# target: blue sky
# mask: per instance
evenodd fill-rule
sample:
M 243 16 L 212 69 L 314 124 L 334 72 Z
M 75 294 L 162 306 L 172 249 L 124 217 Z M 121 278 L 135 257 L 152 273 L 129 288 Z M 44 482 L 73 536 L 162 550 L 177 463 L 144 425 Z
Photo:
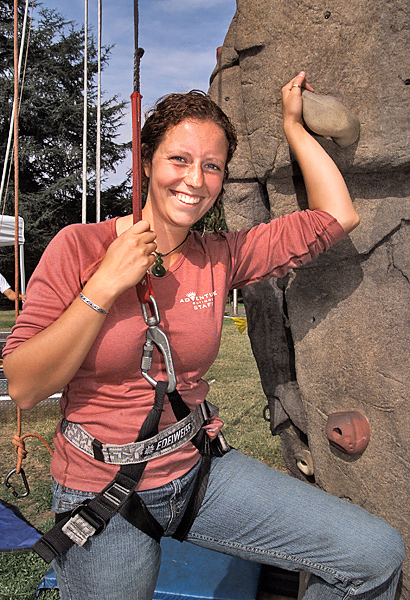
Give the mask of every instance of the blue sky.
M 139 44 L 145 51 L 141 64 L 141 87 L 143 111 L 148 108 L 161 96 L 167 93 L 185 91 L 192 89 L 208 89 L 210 75 L 216 63 L 216 48 L 222 45 L 236 8 L 236 0 L 139 0 Z M 133 59 L 134 47 L 133 0 L 102 0 L 102 45 L 114 45 L 109 66 L 102 73 L 102 90 L 107 97 L 118 94 L 121 99 L 128 100 L 133 90 Z M 69 19 L 75 21 L 81 26 L 84 22 L 84 0 L 41 0 L 44 7 L 53 8 Z M 88 0 L 88 15 L 89 27 L 97 34 L 97 0 Z M 121 139 L 128 140 L 131 136 L 130 114 L 126 114 L 121 132 Z M 132 165 L 129 158 L 118 170 L 118 179 Z M 110 176 L 110 183 L 117 180 L 116 176 Z

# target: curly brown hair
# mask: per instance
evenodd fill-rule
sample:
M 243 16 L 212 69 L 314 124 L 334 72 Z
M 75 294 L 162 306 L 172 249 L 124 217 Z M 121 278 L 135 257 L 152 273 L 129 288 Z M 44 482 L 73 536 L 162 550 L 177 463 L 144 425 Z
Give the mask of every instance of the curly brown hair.
M 228 142 L 228 151 L 224 174 L 224 182 L 229 176 L 228 165 L 237 146 L 237 137 L 235 129 L 227 116 L 209 96 L 200 90 L 192 90 L 186 93 L 172 93 L 159 99 L 151 110 L 147 111 L 145 121 L 141 131 L 141 153 L 142 165 L 150 165 L 155 152 L 169 129 L 187 119 L 204 120 L 210 120 L 221 127 L 225 134 Z M 219 221 L 222 212 L 221 201 L 223 193 L 223 187 L 214 204 L 215 224 Z M 147 193 L 149 180 L 142 168 L 142 190 Z

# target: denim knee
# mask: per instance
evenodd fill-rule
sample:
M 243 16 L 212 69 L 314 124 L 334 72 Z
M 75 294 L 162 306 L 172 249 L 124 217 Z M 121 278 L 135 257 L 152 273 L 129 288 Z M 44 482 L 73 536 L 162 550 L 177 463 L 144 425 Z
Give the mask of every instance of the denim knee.
M 403 539 L 400 533 L 394 528 L 386 522 L 378 519 L 377 531 L 371 529 L 366 547 L 362 549 L 363 553 L 360 562 L 363 575 L 363 579 L 369 581 L 373 579 L 387 582 L 401 570 L 405 554 L 405 547 Z
M 381 539 L 382 550 L 385 556 L 386 562 L 387 574 L 394 575 L 397 571 L 401 570 L 402 565 L 405 555 L 405 545 L 401 534 L 393 527 L 386 523 L 386 526 Z
M 207 492 L 201 509 L 189 535 L 189 541 L 244 558 L 274 565 L 289 570 L 303 570 L 320 577 L 320 586 L 327 589 L 319 597 L 312 588 L 309 598 L 336 598 L 362 595 L 385 586 L 389 593 L 376 597 L 391 600 L 391 591 L 395 586 L 394 575 L 398 576 L 404 555 L 403 541 L 399 533 L 387 523 L 359 506 L 333 496 L 232 450 L 226 456 L 214 460 Z M 329 585 L 335 590 L 329 596 Z

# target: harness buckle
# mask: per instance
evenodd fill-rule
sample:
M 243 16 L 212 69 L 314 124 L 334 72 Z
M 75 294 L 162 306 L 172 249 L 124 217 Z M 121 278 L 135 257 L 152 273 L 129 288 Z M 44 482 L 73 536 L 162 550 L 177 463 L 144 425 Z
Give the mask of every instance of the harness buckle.
M 72 511 L 70 519 L 65 524 L 62 528 L 63 533 L 68 537 L 76 544 L 80 547 L 84 545 L 88 538 L 95 535 L 99 535 L 106 527 L 107 523 L 87 505 L 90 500 L 87 500 L 78 506 Z
M 103 493 L 103 497 L 107 499 L 110 502 L 118 508 L 130 494 L 130 490 L 121 485 L 117 482 L 113 482 Z

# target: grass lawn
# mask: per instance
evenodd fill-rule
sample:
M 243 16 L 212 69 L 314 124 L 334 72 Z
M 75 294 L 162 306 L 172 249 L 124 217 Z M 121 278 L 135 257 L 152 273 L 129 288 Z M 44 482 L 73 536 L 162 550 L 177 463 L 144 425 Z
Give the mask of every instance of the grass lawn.
M 209 400 L 220 408 L 220 414 L 225 423 L 224 434 L 230 444 L 245 453 L 282 470 L 286 470 L 281 456 L 279 438 L 271 436 L 268 423 L 263 420 L 262 412 L 267 400 L 263 393 L 256 364 L 252 354 L 247 333 L 240 334 L 232 319 L 225 319 L 221 347 L 218 357 L 206 377 L 210 384 Z M 31 490 L 27 499 L 15 499 L 4 485 L 0 485 L 0 497 L 17 506 L 28 520 L 41 530 L 49 529 L 53 521 L 50 509 L 51 501 L 49 474 L 50 455 L 39 441 L 32 438 L 27 441 L 29 455 L 23 465 Z M 42 577 L 49 567 L 43 560 L 33 553 L 18 553 L 14 554 L 0 554 L 0 600 L 32 600 L 35 596 L 35 591 Z M 22 433 L 33 432 L 41 435 L 51 442 L 53 431 L 58 420 L 58 405 L 48 403 L 37 407 L 31 411 L 23 414 Z M 0 423 L 1 481 L 16 464 L 15 452 L 11 440 L 16 428 L 14 407 L 0 409 Z M 40 598 L 47 600 L 60 598 L 57 591 L 46 590 L 41 592 Z M 0 330 L 9 330 L 10 322 L 6 322 L 3 310 L 0 314 Z M 13 311 L 11 325 L 14 321 L 14 312 Z
M 14 309 L 12 310 L 0 310 L 0 331 L 10 331 L 13 326 L 15 323 L 15 311 Z

